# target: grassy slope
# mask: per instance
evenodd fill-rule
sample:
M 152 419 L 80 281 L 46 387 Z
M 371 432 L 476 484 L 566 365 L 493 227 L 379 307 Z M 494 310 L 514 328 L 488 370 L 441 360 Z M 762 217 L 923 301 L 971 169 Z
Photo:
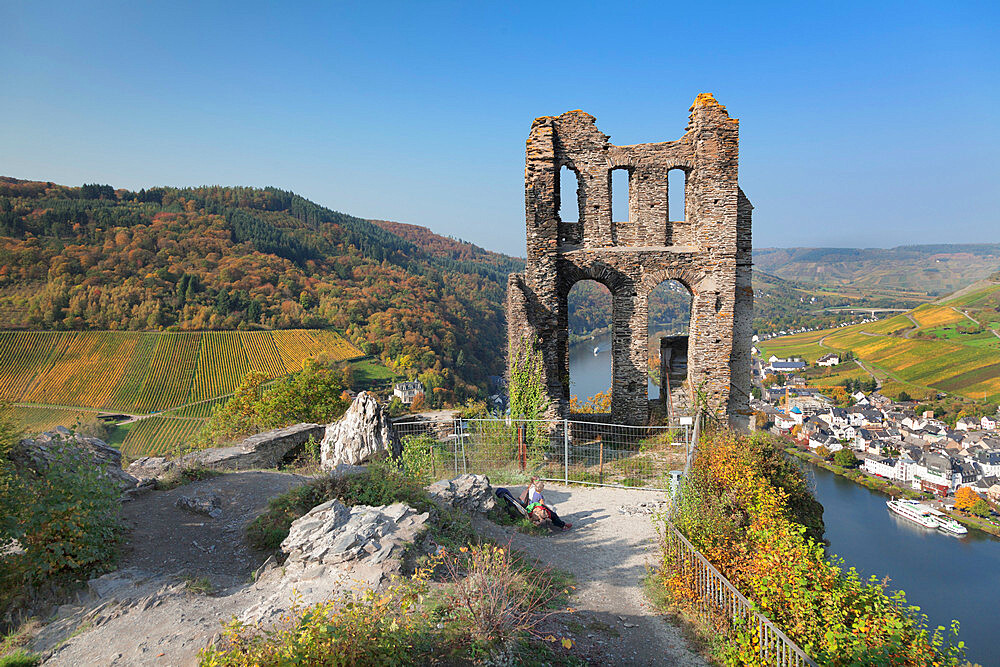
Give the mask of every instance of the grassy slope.
M 975 321 L 981 321 L 982 305 L 991 305 L 1000 294 L 1000 285 L 991 284 L 976 292 L 964 294 L 954 301 L 944 300 L 938 304 L 921 306 L 909 312 L 874 323 L 787 336 L 769 340 L 759 345 L 765 355 L 801 356 L 811 362 L 824 353 L 832 350 L 851 351 L 883 380 L 883 392 L 893 395 L 904 389 L 913 396 L 922 396 L 937 390 L 977 399 L 1000 400 L 1000 339 L 989 330 L 976 334 L 961 333 L 958 327 L 974 323 L 962 312 L 968 309 Z M 827 386 L 858 375 L 858 367 L 848 363 L 816 379 L 814 385 Z

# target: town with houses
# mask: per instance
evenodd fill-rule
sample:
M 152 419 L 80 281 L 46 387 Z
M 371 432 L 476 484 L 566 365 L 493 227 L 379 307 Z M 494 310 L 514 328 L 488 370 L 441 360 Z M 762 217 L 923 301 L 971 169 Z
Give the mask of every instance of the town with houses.
M 752 401 L 753 410 L 764 415 L 774 432 L 791 437 L 814 452 L 831 453 L 846 449 L 854 454 L 860 471 L 945 500 L 953 496 L 961 487 L 969 487 L 981 497 L 995 503 L 1000 501 L 1000 413 L 979 418 L 961 417 L 953 427 L 937 418 L 929 411 L 918 414 L 913 401 L 895 401 L 876 391 L 868 393 L 857 391 L 850 395 L 853 405 L 839 408 L 817 388 L 807 387 L 805 379 L 795 374 L 809 367 L 803 359 L 762 358 L 759 352 L 754 355 L 753 372 L 755 381 L 761 390 L 761 397 Z M 816 366 L 833 366 L 842 362 L 838 355 L 831 353 L 819 358 Z M 762 386 L 764 377 L 777 374 L 786 378 L 783 386 Z

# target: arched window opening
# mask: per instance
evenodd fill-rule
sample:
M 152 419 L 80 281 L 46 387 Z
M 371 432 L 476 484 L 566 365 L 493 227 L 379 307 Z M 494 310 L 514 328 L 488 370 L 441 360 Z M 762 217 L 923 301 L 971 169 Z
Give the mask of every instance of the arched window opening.
M 573 223 L 580 221 L 579 202 L 579 184 L 577 174 L 567 166 L 563 166 L 559 172 L 559 219 L 564 222 Z
M 649 368 L 648 399 L 658 399 L 659 405 L 656 409 L 660 416 L 674 424 L 678 416 L 687 416 L 690 412 L 687 382 L 687 366 L 688 338 L 691 316 L 692 294 L 681 282 L 669 280 L 660 283 L 649 295 Z
M 612 296 L 607 286 L 592 280 L 584 280 L 576 283 L 568 294 L 569 352 L 571 411 L 605 413 L 610 411 L 610 398 L 612 382 L 612 358 L 611 349 L 612 327 Z
M 631 221 L 630 214 L 629 197 L 630 189 L 630 174 L 628 170 L 623 168 L 619 168 L 611 170 L 611 201 L 612 221 L 626 222 Z
M 684 221 L 687 219 L 685 206 L 686 198 L 686 187 L 687 175 L 685 171 L 680 169 L 672 169 L 667 173 L 668 181 L 668 221 L 673 222 Z

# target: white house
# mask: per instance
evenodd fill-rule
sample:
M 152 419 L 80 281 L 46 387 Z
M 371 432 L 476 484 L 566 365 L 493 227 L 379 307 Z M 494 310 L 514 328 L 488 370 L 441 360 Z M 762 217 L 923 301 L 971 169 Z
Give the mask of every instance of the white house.
M 817 360 L 817 366 L 826 366 L 826 367 L 838 365 L 840 361 L 839 355 L 835 353 L 829 353 L 824 355 Z
M 421 382 L 417 381 L 395 383 L 393 392 L 394 396 L 399 397 L 402 403 L 406 405 L 410 405 L 418 395 L 423 395 L 425 390 Z
M 981 419 L 981 427 L 986 430 L 996 430 L 1000 422 L 996 417 L 990 416 L 983 416 Z
M 956 421 L 956 430 L 967 431 L 978 430 L 981 426 L 980 420 L 968 417 L 962 417 Z

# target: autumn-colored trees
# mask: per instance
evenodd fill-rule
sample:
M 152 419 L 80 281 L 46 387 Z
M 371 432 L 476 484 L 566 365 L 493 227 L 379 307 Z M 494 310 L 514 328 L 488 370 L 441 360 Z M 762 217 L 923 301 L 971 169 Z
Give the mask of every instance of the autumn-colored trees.
M 98 185 L 75 188 L 0 177 L 0 318 L 6 326 L 41 329 L 176 330 L 329 327 L 345 332 L 351 341 L 412 378 L 433 371 L 429 381 L 440 391 L 427 395 L 430 402 L 453 398 L 462 401 L 503 370 L 504 324 L 502 309 L 507 274 L 522 267 L 521 261 L 407 225 L 372 222 L 323 208 L 292 193 L 270 188 L 156 188 L 136 193 Z
M 865 580 L 839 559 L 829 557 L 811 527 L 810 505 L 816 505 L 803 474 L 784 457 L 781 448 L 764 435 L 741 436 L 731 433 L 714 433 L 701 439 L 692 470 L 684 482 L 672 520 L 674 524 L 707 559 L 769 618 L 818 663 L 825 665 L 964 665 L 963 650 L 954 637 L 930 630 L 917 608 L 910 607 L 901 591 L 893 593 L 875 577 Z M 697 602 L 698 570 L 666 549 L 659 581 L 676 605 Z M 727 664 L 760 664 L 756 631 L 747 632 L 744 624 L 719 633 L 731 642 Z M 721 611 L 713 620 L 724 618 L 725 610 Z
M 960 487 L 955 494 L 955 508 L 959 510 L 964 510 L 969 512 L 978 516 L 988 516 L 990 511 L 989 503 L 969 487 Z

